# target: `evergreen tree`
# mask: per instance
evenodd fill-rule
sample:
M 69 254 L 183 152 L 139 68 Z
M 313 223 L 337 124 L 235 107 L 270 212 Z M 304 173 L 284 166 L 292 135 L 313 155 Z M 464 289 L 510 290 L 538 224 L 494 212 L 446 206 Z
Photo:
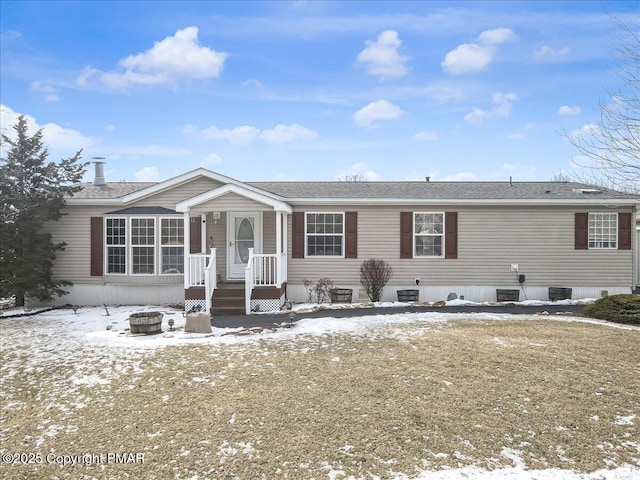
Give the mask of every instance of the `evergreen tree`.
M 2 157 L 0 161 L 0 198 L 2 202 L 0 213 L 0 297 L 15 296 L 17 306 L 24 305 L 25 296 L 45 301 L 66 293 L 62 287 L 72 285 L 67 281 L 52 279 L 52 267 L 58 251 L 64 250 L 66 243 L 54 243 L 50 234 L 43 228 L 46 222 L 58 220 L 62 215 L 66 197 L 71 196 L 81 189 L 80 182 L 87 163 L 80 163 L 81 149 L 73 157 L 56 162 L 47 162 L 48 150 L 42 143 L 42 129 L 29 137 L 27 120 L 21 115 L 13 128 L 15 132 L 15 140 L 2 133 L 1 137 Z

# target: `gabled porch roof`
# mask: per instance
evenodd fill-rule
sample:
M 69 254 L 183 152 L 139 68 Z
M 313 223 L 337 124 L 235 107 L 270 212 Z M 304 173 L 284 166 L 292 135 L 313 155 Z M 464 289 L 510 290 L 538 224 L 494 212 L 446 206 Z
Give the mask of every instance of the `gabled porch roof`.
M 227 184 L 218 188 L 214 189 L 178 203 L 176 206 L 176 211 L 181 212 L 189 212 L 199 205 L 212 200 L 223 196 L 232 193 L 268 206 L 277 212 L 283 212 L 288 214 L 292 213 L 292 207 L 288 204 L 281 201 L 277 200 L 272 197 L 244 187 L 236 184 Z

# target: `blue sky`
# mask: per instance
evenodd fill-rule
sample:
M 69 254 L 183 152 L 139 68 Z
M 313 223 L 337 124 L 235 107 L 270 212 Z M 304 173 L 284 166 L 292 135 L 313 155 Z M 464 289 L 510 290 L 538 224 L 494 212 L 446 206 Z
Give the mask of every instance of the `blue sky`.
M 534 2 L 337 2 L 59 1 L 1 1 L 1 127 L 5 133 L 19 113 L 28 115 L 34 126 L 42 127 L 53 159 L 67 157 L 82 147 L 84 158 L 106 157 L 107 181 L 162 180 L 201 166 L 241 180 L 332 180 L 341 175 L 359 173 L 372 180 L 494 180 L 547 180 L 570 165 L 577 152 L 563 135 L 598 121 L 598 103 L 620 87 L 612 54 L 621 31 L 611 15 L 637 26 L 638 1 Z

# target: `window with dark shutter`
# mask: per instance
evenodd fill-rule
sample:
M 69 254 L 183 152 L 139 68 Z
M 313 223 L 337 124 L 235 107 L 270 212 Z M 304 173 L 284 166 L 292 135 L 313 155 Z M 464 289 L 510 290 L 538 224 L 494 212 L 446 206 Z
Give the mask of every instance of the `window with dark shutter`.
M 400 212 L 400 258 L 413 258 L 413 212 Z
M 623 250 L 631 250 L 631 213 L 618 213 L 618 249 Z
M 458 258 L 458 212 L 445 212 L 445 258 L 450 259 L 454 259 Z
M 202 219 L 200 216 L 190 217 L 190 254 L 202 253 Z
M 305 212 L 294 212 L 292 215 L 292 258 L 304 258 L 305 238 Z
M 103 276 L 104 254 L 104 235 L 103 237 L 104 226 L 102 217 L 90 217 L 90 276 Z
M 585 250 L 588 249 L 588 213 L 575 213 L 575 249 Z
M 345 250 L 345 258 L 357 258 L 357 245 L 358 241 L 357 232 L 357 212 L 345 212 L 345 237 L 346 235 L 345 243 L 346 241 Z

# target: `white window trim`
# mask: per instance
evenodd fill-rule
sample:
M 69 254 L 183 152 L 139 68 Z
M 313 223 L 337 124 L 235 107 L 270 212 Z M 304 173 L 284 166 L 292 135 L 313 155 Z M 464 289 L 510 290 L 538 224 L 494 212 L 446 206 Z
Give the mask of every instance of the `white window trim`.
M 412 214 L 412 238 L 413 258 L 445 258 L 445 245 L 446 219 L 445 212 L 441 211 L 413 211 Z M 442 215 L 443 222 L 443 229 L 442 234 L 417 234 L 415 230 L 415 221 L 418 214 L 438 215 Z M 417 255 L 416 246 L 416 236 L 442 236 L 442 248 L 441 255 Z
M 171 274 L 164 274 L 160 272 L 162 256 L 161 233 L 161 223 L 162 219 L 176 219 L 183 220 L 179 213 L 175 215 L 148 215 L 144 216 L 134 215 L 105 215 L 103 218 L 103 226 L 104 230 L 103 239 L 104 251 L 103 260 L 104 276 L 132 277 L 175 276 L 183 276 L 185 273 Z M 154 219 L 154 267 L 155 273 L 151 274 L 133 273 L 133 246 L 131 242 L 132 220 L 141 218 L 148 219 Z M 120 219 L 125 221 L 125 245 L 107 245 L 107 220 L 112 220 L 114 219 Z M 125 273 L 108 273 L 108 247 L 125 247 Z M 187 248 L 183 243 L 182 247 Z
M 111 276 L 128 276 L 129 259 L 128 256 L 128 222 L 126 216 L 105 216 L 103 220 L 104 230 L 103 240 L 104 250 L 104 274 Z M 107 220 L 125 220 L 125 245 L 111 245 L 107 244 Z M 121 247 L 125 249 L 125 273 L 110 273 L 108 264 L 109 250 L 110 247 Z
M 157 227 L 157 217 L 151 216 L 129 216 L 129 227 L 128 242 L 130 261 L 129 275 L 137 277 L 152 276 L 157 276 L 158 268 L 157 270 L 158 255 L 157 242 L 158 244 Z M 139 220 L 142 219 L 150 219 L 154 221 L 154 241 L 153 245 L 133 245 L 132 238 L 133 227 L 132 226 L 133 220 Z M 133 268 L 134 268 L 133 261 L 133 249 L 138 247 L 147 248 L 153 248 L 154 252 L 153 256 L 154 260 L 154 273 L 134 273 Z
M 184 240 L 184 217 L 160 216 L 158 217 L 158 250 L 158 275 L 167 277 L 168 276 L 181 276 L 185 273 L 163 273 L 162 270 L 163 248 L 179 247 L 183 247 L 183 258 L 185 245 Z M 170 220 L 172 219 L 182 221 L 183 225 L 183 243 L 180 245 L 162 245 L 162 220 Z M 185 268 L 183 263 L 183 270 Z
M 619 216 L 617 212 L 588 212 L 587 231 L 587 248 L 590 250 L 618 250 L 619 232 Z M 596 246 L 592 247 L 590 245 L 590 227 L 591 215 L 595 215 L 597 214 L 614 215 L 616 220 L 616 228 L 614 237 L 615 245 L 614 247 L 600 247 Z
M 338 259 L 345 259 L 345 251 L 346 247 L 345 242 L 346 220 L 346 216 L 344 211 L 305 211 L 304 214 L 304 258 L 315 258 Z M 308 214 L 338 214 L 342 215 L 343 230 L 341 235 L 342 239 L 342 255 L 308 255 L 308 243 L 307 222 Z M 333 236 L 337 236 L 338 234 L 321 234 L 319 235 Z M 310 234 L 314 236 L 318 234 Z

